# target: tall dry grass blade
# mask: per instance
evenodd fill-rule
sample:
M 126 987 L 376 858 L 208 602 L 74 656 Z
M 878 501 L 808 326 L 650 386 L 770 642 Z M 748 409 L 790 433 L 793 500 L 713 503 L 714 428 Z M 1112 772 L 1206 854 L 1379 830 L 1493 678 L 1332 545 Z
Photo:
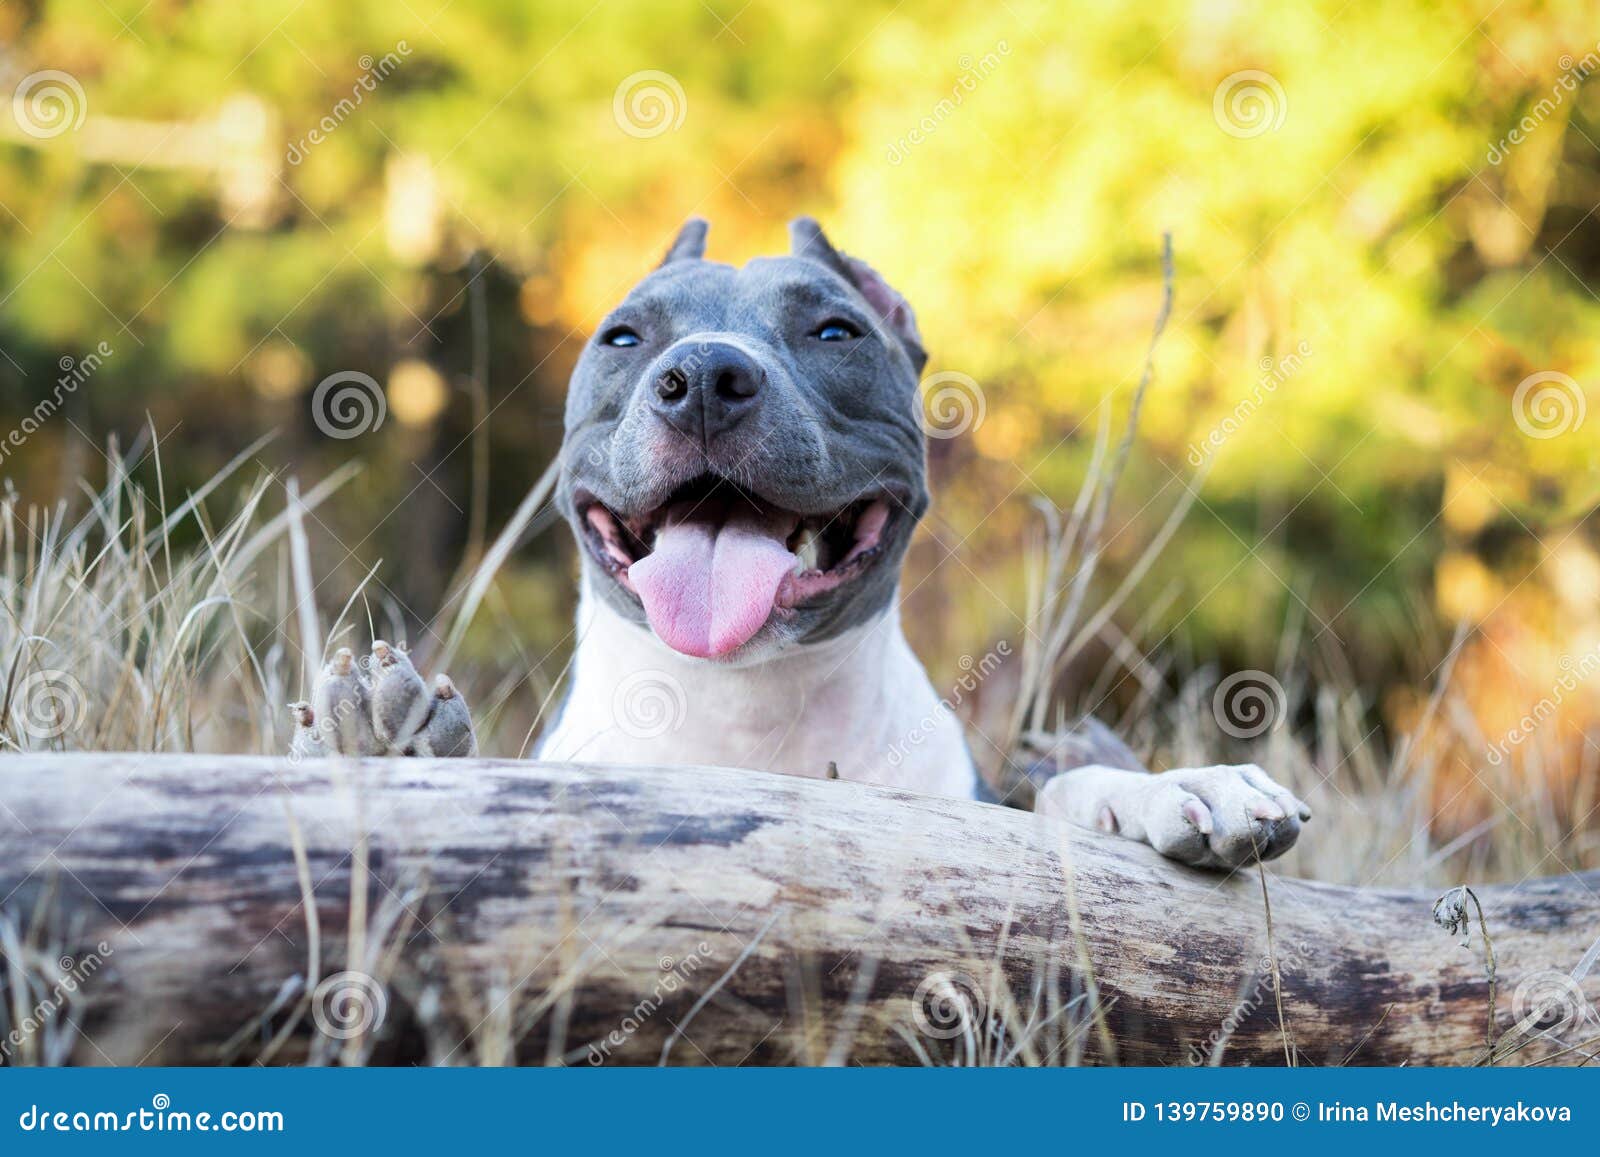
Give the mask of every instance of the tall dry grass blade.
M 242 466 L 253 458 L 267 445 L 277 437 L 277 431 L 272 431 L 257 439 L 235 456 L 208 479 L 175 510 L 165 516 L 159 526 L 151 532 L 152 537 L 159 536 L 165 541 L 171 530 L 175 528 L 211 494 Z
M 1052 581 L 1065 572 L 1067 560 L 1076 557 L 1077 566 L 1063 607 L 1055 609 L 1056 596 L 1046 595 L 1042 636 L 1046 641 L 1033 675 L 1037 678 L 1029 696 L 1025 729 L 1038 732 L 1046 726 L 1055 677 L 1082 613 L 1082 608 L 1104 552 L 1104 529 L 1113 496 L 1125 470 L 1154 371 L 1154 355 L 1172 313 L 1175 279 L 1171 233 L 1163 235 L 1162 261 L 1163 283 L 1161 302 L 1121 439 L 1103 475 L 1095 468 L 1079 494 L 1071 537 L 1059 540 L 1046 575 Z
M 1276 940 L 1266 873 L 1258 856 L 1256 861 L 1257 873 L 1261 889 L 1266 924 L 1269 958 L 1277 1016 L 1287 1067 L 1296 1067 L 1295 1051 L 1292 1047 L 1285 1017 L 1282 996 L 1282 978 L 1276 950 Z
M 313 685 L 324 660 L 324 644 L 315 603 L 315 586 L 312 576 L 308 542 L 304 524 L 304 508 L 301 502 L 297 480 L 292 477 L 286 481 L 287 507 L 291 561 L 306 687 Z
M 451 661 L 495 576 L 516 547 L 523 532 L 549 498 L 560 472 L 560 462 L 558 458 L 550 464 L 522 501 L 477 568 L 463 592 L 442 652 L 431 660 L 439 669 L 447 668 Z
M 1118 586 L 1069 642 L 1056 661 L 1058 667 L 1065 667 L 1092 641 L 1099 637 L 1103 629 L 1143 579 L 1188 515 L 1198 498 L 1209 470 L 1209 463 L 1197 470 L 1193 483 L 1185 486 L 1184 493 Z
M 662 1066 L 666 1065 L 673 1047 L 699 1012 L 711 1001 L 744 962 L 751 956 L 784 911 L 780 908 L 772 914 L 744 947 L 732 963 L 694 1003 L 679 1024 L 674 1025 L 673 1030 L 664 1041 L 658 1062 Z
M 236 573 L 250 566 L 261 553 L 280 539 L 290 522 L 290 512 L 286 509 L 269 521 L 246 542 L 232 562 Z M 310 514 L 360 472 L 362 467 L 357 463 L 350 463 L 338 469 L 303 495 L 299 504 L 304 514 Z

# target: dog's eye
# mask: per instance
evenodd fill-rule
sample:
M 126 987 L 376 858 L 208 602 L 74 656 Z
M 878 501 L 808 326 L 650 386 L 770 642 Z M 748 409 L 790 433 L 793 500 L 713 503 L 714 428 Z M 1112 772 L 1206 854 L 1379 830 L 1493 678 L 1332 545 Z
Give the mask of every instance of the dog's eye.
M 854 325 L 842 319 L 830 319 L 822 324 L 813 334 L 818 340 L 834 342 L 847 340 L 860 337 L 860 332 Z
M 641 344 L 642 339 L 636 331 L 626 326 L 616 326 L 605 332 L 600 339 L 603 345 L 621 348 L 632 347 Z

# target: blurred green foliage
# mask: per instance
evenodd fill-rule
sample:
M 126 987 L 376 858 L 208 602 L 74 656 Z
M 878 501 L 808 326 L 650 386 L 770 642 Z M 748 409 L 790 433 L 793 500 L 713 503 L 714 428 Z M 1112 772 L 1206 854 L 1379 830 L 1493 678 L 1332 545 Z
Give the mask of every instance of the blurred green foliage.
M 1372 679 L 1406 671 L 1430 622 L 1490 616 L 1568 538 L 1588 549 L 1600 416 L 1562 420 L 1513 397 L 1529 374 L 1565 374 L 1541 403 L 1593 408 L 1600 371 L 1600 37 L 1591 0 L 970 3 L 514 0 L 257 0 L 22 0 L 0 8 L 0 97 L 50 68 L 82 86 L 82 125 L 42 138 L 0 112 L 0 424 L 10 427 L 56 382 L 58 362 L 108 342 L 117 352 L 3 468 L 21 490 L 47 501 L 99 467 L 97 446 L 150 420 L 162 434 L 169 488 L 195 485 L 264 429 L 283 429 L 262 463 L 311 480 L 355 455 L 368 469 L 323 515 L 325 563 L 357 577 L 382 556 L 387 587 L 404 606 L 433 606 L 463 549 L 471 479 L 471 282 L 480 268 L 489 325 L 491 527 L 508 513 L 556 449 L 564 378 L 588 330 L 692 212 L 713 218 L 712 256 L 737 261 L 781 246 L 785 220 L 808 211 L 909 295 L 938 370 L 969 374 L 983 392 L 983 421 L 933 448 L 939 500 L 908 580 L 913 635 L 944 662 L 1019 632 L 1029 494 L 1071 503 L 1105 405 L 1124 415 L 1160 300 L 1160 234 L 1175 234 L 1178 300 L 1115 519 L 1108 576 L 1124 571 L 1204 462 L 1201 502 L 1118 621 L 1201 654 L 1269 667 L 1286 620 L 1339 640 Z M 309 418 L 309 391 L 329 372 L 356 369 L 384 381 L 407 359 L 436 369 L 447 390 L 355 441 L 327 439 Z M 545 537 L 517 565 L 563 593 L 570 560 L 563 536 Z M 539 594 L 529 639 L 558 647 L 565 615 Z M 665 109 L 627 102 L 649 69 Z M 1561 615 L 1587 624 L 1593 612 L 1568 597 Z

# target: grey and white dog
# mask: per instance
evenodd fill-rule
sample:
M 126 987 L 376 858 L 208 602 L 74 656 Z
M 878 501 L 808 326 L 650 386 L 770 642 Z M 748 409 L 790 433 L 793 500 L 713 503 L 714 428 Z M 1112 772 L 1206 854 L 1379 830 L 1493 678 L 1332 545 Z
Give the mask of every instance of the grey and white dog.
M 959 722 L 943 705 L 902 633 L 897 605 L 900 568 L 915 526 L 929 505 L 918 378 L 927 357 L 907 301 L 865 262 L 837 251 L 813 220 L 791 225 L 792 252 L 736 267 L 705 260 L 706 222 L 687 222 L 659 267 L 638 283 L 587 343 L 570 381 L 558 501 L 581 547 L 583 573 L 569 697 L 538 751 L 549 760 L 734 766 L 849 779 L 968 799 L 982 794 Z M 1310 812 L 1255 766 L 1216 766 L 1158 774 L 1087 765 L 1048 782 L 1035 808 L 1142 841 L 1189 865 L 1226 868 L 1285 852 Z M 404 651 L 378 643 L 366 679 L 348 651 L 336 655 L 301 716 L 297 750 L 407 754 L 471 754 L 475 748 L 464 703 L 442 676 L 431 699 Z

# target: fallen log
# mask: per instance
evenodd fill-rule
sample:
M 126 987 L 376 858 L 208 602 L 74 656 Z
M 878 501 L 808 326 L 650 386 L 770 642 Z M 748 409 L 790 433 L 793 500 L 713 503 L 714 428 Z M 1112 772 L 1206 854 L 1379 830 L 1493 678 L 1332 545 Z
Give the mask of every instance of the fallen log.
M 1355 889 L 1269 876 L 1270 922 L 1256 870 L 1225 877 L 1181 868 L 1134 844 L 1017 811 L 854 784 L 712 768 L 634 768 L 478 760 L 318 760 L 150 755 L 8 756 L 0 765 L 0 950 L 5 956 L 6 1058 L 164 1064 L 337 1059 L 371 1063 L 839 1063 L 1062 1062 L 1456 1064 L 1483 1060 L 1489 1034 L 1490 988 L 1477 920 L 1467 951 L 1432 922 L 1434 893 Z M 1567 976 L 1600 933 L 1600 872 L 1473 889 L 1488 922 L 1496 968 L 1495 1040 L 1517 1058 L 1583 1059 L 1596 990 Z M 52 1015 L 34 1007 L 56 969 L 75 974 L 94 958 Z

